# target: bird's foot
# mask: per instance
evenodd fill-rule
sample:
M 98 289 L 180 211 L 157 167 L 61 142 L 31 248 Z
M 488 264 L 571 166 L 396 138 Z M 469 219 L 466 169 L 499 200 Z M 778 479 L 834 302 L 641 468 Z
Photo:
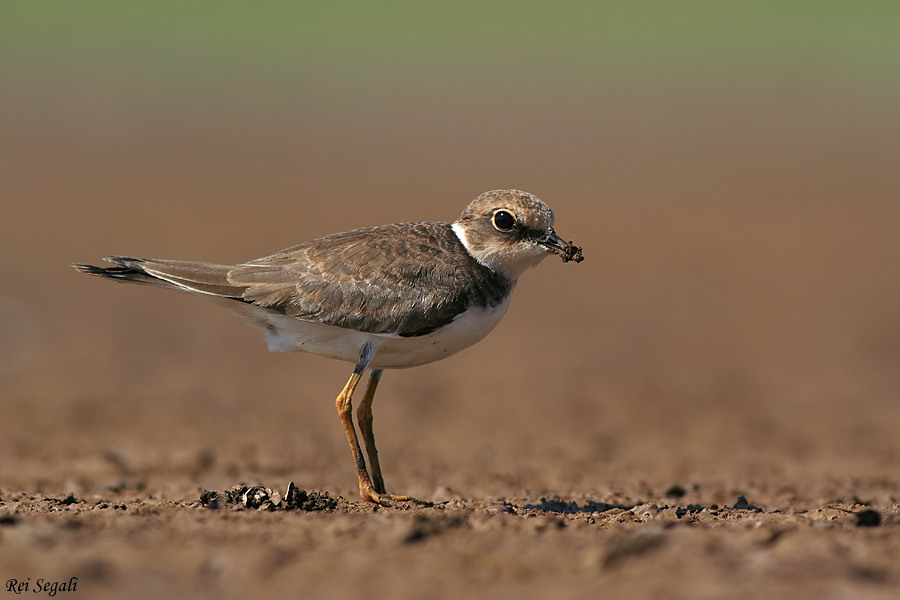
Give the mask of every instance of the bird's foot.
M 433 506 L 432 502 L 421 500 L 410 496 L 400 495 L 395 495 L 382 492 L 377 492 L 372 488 L 365 489 L 361 488 L 360 493 L 363 500 L 382 506 L 394 508 L 401 508 L 406 504 L 414 504 L 422 506 Z

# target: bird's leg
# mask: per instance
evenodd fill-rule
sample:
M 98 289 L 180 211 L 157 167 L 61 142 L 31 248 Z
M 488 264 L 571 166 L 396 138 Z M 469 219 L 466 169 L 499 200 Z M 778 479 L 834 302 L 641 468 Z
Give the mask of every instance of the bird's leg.
M 398 506 L 399 502 L 410 501 L 422 504 L 430 504 L 405 496 L 396 496 L 385 493 L 377 459 L 371 427 L 371 404 L 380 374 L 376 377 L 371 381 L 363 403 L 367 407 L 364 412 L 360 406 L 360 414 L 367 414 L 366 425 L 360 424 L 367 448 L 370 452 L 370 460 L 374 460 L 373 472 L 377 474 L 380 490 L 375 487 L 370 478 L 352 419 L 352 396 L 363 374 L 374 356 L 374 348 L 367 343 L 363 348 L 358 362 L 351 376 L 336 400 L 336 408 L 355 461 L 357 471 L 360 495 L 363 500 L 386 506 Z
M 373 369 L 370 374 L 370 379 L 364 396 L 357 409 L 357 418 L 361 435 L 365 446 L 370 468 L 373 487 L 379 493 L 386 493 L 373 432 L 373 425 L 372 402 L 383 371 L 379 369 Z
M 336 408 L 355 461 L 358 478 L 360 495 L 365 500 L 375 501 L 371 494 L 375 492 L 367 471 L 365 461 L 358 440 L 352 418 L 352 395 L 362 376 L 355 370 L 339 395 L 336 400 Z

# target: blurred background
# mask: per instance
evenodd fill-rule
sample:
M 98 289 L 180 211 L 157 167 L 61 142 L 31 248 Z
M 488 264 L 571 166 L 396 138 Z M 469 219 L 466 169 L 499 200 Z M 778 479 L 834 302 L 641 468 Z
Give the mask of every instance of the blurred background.
M 896 2 L 407 2 L 117 2 L 4 2 L 0 10 L 0 403 L 1 488 L 84 492 L 138 479 L 175 498 L 258 478 L 280 488 L 282 480 L 354 496 L 355 481 L 332 403 L 351 366 L 316 357 L 269 354 L 261 337 L 224 309 L 186 295 L 78 276 L 68 265 L 113 254 L 237 262 L 338 230 L 396 221 L 453 220 L 470 200 L 485 190 L 512 186 L 535 193 L 555 208 L 558 232 L 582 246 L 587 260 L 576 266 L 551 259 L 523 277 L 506 320 L 484 342 L 444 362 L 386 376 L 374 411 L 388 487 L 416 494 L 594 493 L 608 498 L 677 483 L 721 482 L 742 488 L 782 481 L 882 481 L 894 491 L 900 450 L 900 42 Z

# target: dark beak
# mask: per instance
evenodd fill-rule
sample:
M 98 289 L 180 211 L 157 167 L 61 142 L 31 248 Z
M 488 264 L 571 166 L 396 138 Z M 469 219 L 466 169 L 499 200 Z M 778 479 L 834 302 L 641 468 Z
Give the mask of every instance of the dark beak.
M 567 242 L 560 237 L 552 228 L 547 233 L 538 243 L 558 255 L 562 257 L 563 262 L 575 261 L 577 263 L 584 260 L 582 249 L 571 242 Z

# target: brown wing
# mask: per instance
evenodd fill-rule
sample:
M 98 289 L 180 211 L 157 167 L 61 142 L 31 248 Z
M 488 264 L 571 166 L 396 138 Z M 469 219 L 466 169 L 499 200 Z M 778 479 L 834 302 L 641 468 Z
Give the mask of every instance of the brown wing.
M 110 268 L 75 265 L 80 271 L 126 281 L 165 284 L 182 289 L 248 302 L 286 315 L 371 333 L 394 333 L 404 336 L 424 335 L 452 321 L 454 317 L 474 303 L 493 305 L 500 304 L 513 283 L 478 263 L 464 249 L 448 223 L 417 223 L 388 225 L 340 233 L 308 242 L 244 264 L 222 265 L 198 262 L 114 257 L 107 259 L 118 266 Z
M 502 301 L 512 284 L 470 258 L 448 223 L 418 223 L 389 225 L 347 232 L 321 238 L 233 268 L 227 276 L 233 285 L 244 287 L 243 300 L 292 316 L 318 320 L 325 323 L 372 333 L 397 333 L 402 336 L 424 335 L 446 324 L 476 301 L 494 305 Z

